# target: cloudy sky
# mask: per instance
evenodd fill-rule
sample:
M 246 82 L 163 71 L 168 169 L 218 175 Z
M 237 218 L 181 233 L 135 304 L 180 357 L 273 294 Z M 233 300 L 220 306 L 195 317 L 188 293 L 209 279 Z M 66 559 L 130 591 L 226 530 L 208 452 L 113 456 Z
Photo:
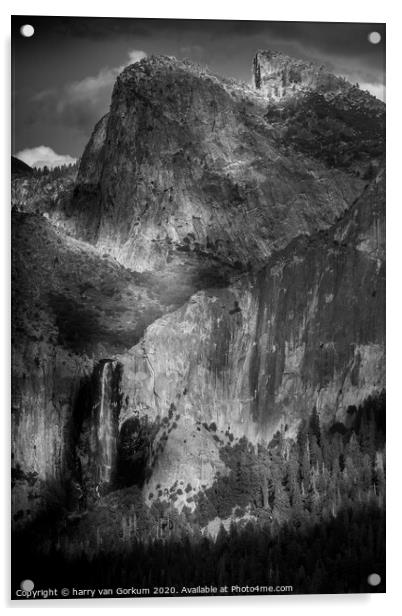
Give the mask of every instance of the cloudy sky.
M 32 165 L 52 165 L 68 162 L 80 156 L 96 121 L 108 110 L 111 93 L 116 76 L 126 65 L 152 54 L 166 54 L 207 64 L 212 69 L 225 76 L 250 81 L 252 57 L 257 49 L 272 48 L 301 58 L 325 63 L 332 71 L 345 77 L 383 99 L 385 95 L 385 26 L 381 24 L 229 21 L 43 17 L 21 16 L 12 19 L 13 95 L 13 152 Z M 19 33 L 22 24 L 31 24 L 35 30 L 33 37 L 25 38 Z M 379 32 L 382 40 L 377 44 L 369 43 L 370 32 Z

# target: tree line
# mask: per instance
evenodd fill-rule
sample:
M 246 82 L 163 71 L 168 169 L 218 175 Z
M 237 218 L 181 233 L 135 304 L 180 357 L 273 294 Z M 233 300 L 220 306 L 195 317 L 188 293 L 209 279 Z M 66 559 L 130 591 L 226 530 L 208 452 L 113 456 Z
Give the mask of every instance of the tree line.
M 180 512 L 168 501 L 156 500 L 151 507 L 146 506 L 141 491 L 135 487 L 124 490 L 117 501 L 110 494 L 110 512 L 102 505 L 102 528 L 106 533 L 96 551 L 84 550 L 84 534 L 91 532 L 89 525 L 81 535 L 73 528 L 69 537 L 70 555 L 60 535 L 52 537 L 48 552 L 38 550 L 38 535 L 14 537 L 15 580 L 31 577 L 34 569 L 36 579 L 48 584 L 105 586 L 132 585 L 144 586 L 161 585 L 292 585 L 295 593 L 327 593 L 384 591 L 385 574 L 385 392 L 378 396 L 370 397 L 362 406 L 348 408 L 344 423 L 336 422 L 323 428 L 316 409 L 300 425 L 296 436 L 288 439 L 286 427 L 275 435 L 269 444 L 255 447 L 244 438 L 222 447 L 219 453 L 231 471 L 225 476 L 218 476 L 213 485 L 192 497 L 188 490 L 189 505 Z M 205 532 L 207 523 L 216 518 L 229 521 L 214 538 Z M 121 521 L 125 497 L 127 508 L 136 508 L 131 523 L 122 534 Z M 368 587 L 367 579 L 371 573 L 378 573 L 383 581 L 377 588 Z M 191 498 L 195 504 L 194 510 L 190 509 Z M 52 532 L 48 523 L 47 534 Z

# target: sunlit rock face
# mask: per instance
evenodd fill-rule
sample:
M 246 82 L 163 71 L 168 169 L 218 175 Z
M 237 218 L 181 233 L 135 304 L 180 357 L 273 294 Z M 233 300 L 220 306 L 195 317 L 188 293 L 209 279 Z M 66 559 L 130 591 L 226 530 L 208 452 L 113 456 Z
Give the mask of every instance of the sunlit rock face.
M 124 367 L 121 386 L 126 400 L 121 412 L 122 421 L 135 409 L 152 417 L 167 416 L 169 409 L 174 408 L 175 419 L 174 442 L 168 430 L 166 443 L 152 476 L 151 484 L 171 485 L 177 476 L 200 477 L 200 460 L 203 456 L 213 465 L 214 441 L 207 426 L 216 424 L 216 436 L 224 443 L 229 435 L 268 442 L 277 429 L 293 434 L 300 420 L 316 406 L 323 423 L 346 420 L 348 406 L 364 401 L 371 394 L 380 393 L 385 386 L 384 353 L 384 298 L 385 286 L 384 261 L 384 181 L 379 176 L 366 190 L 345 218 L 329 231 L 298 240 L 271 259 L 259 274 L 243 276 L 238 282 L 223 290 L 212 289 L 197 294 L 182 308 L 156 321 L 148 328 L 143 341 L 120 359 Z M 198 427 L 195 445 L 199 459 L 184 454 Z M 185 468 L 179 471 L 182 460 Z
M 97 126 L 82 159 L 72 211 L 77 213 L 80 223 L 77 232 L 128 267 L 138 271 L 153 270 L 180 271 L 182 277 L 193 263 L 199 265 L 210 261 L 210 269 L 226 266 L 242 269 L 263 264 L 273 251 L 283 247 L 295 236 L 328 226 L 349 207 L 362 188 L 362 182 L 335 169 L 329 169 L 311 160 L 308 165 L 297 155 L 284 156 L 273 141 L 271 127 L 265 119 L 266 101 L 254 89 L 221 79 L 191 64 L 163 57 L 144 60 L 124 70 L 115 84 L 110 112 Z M 99 196 L 86 202 L 80 198 L 89 188 Z
M 77 497 L 81 490 L 74 482 L 74 456 L 72 435 L 74 431 L 73 420 L 74 405 L 80 388 L 80 379 L 91 373 L 93 364 L 88 357 L 74 356 L 63 348 L 41 342 L 30 342 L 13 350 L 12 367 L 13 374 L 11 407 L 12 443 L 12 485 L 13 523 L 18 527 L 31 522 L 44 507 L 57 508 L 65 504 L 66 499 L 63 494 L 65 490 L 70 494 L 73 506 L 77 505 Z
M 332 92 L 346 89 L 351 86 L 343 79 L 331 74 L 325 66 L 300 60 L 273 50 L 259 50 L 253 60 L 252 78 L 254 87 L 269 99 L 277 101 L 291 97 L 308 89 L 312 89 L 324 92 L 330 91 Z
M 123 502 L 128 518 L 121 522 L 124 537 L 136 523 L 129 496 L 141 490 L 147 505 L 175 496 L 174 504 L 179 510 L 197 492 L 228 471 L 220 456 L 221 447 L 243 437 L 254 443 L 269 441 L 278 428 L 292 437 L 299 422 L 316 406 L 323 422 L 343 421 L 349 407 L 384 388 L 384 192 L 381 174 L 364 180 L 281 143 L 281 132 L 266 119 L 268 98 L 276 98 L 273 83 L 286 77 L 280 97 L 303 88 L 321 87 L 328 77 L 295 61 L 302 78 L 290 87 L 291 64 L 271 53 L 257 54 L 259 75 L 255 64 L 255 88 L 235 83 L 191 64 L 168 58 L 150 58 L 125 69 L 115 84 L 110 113 L 99 121 L 84 153 L 74 188 L 40 205 L 27 185 L 15 185 L 14 242 L 13 468 L 14 472 L 14 522 L 23 524 L 34 518 L 57 485 L 62 495 L 62 508 L 70 514 Z M 328 87 L 338 87 L 338 78 L 331 76 Z

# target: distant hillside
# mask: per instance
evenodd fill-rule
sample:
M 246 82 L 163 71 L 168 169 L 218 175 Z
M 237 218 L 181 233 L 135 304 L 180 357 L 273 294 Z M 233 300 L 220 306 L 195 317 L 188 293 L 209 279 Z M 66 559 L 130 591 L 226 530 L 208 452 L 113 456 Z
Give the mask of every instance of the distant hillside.
M 31 176 L 33 173 L 33 169 L 28 165 L 19 159 L 13 156 L 11 156 L 11 173 L 13 177 L 16 176 Z

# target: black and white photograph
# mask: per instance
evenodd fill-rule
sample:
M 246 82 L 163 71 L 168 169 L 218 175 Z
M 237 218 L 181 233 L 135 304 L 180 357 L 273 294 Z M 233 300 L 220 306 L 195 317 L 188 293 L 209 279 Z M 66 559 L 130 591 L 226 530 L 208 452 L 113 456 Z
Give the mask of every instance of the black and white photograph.
M 11 340 L 11 600 L 120 599 L 161 598 L 268 596 L 293 595 L 384 593 L 386 589 L 385 552 L 386 396 L 385 353 L 385 23 L 90 17 L 20 15 L 11 17 L 12 109 L 11 178 Z

